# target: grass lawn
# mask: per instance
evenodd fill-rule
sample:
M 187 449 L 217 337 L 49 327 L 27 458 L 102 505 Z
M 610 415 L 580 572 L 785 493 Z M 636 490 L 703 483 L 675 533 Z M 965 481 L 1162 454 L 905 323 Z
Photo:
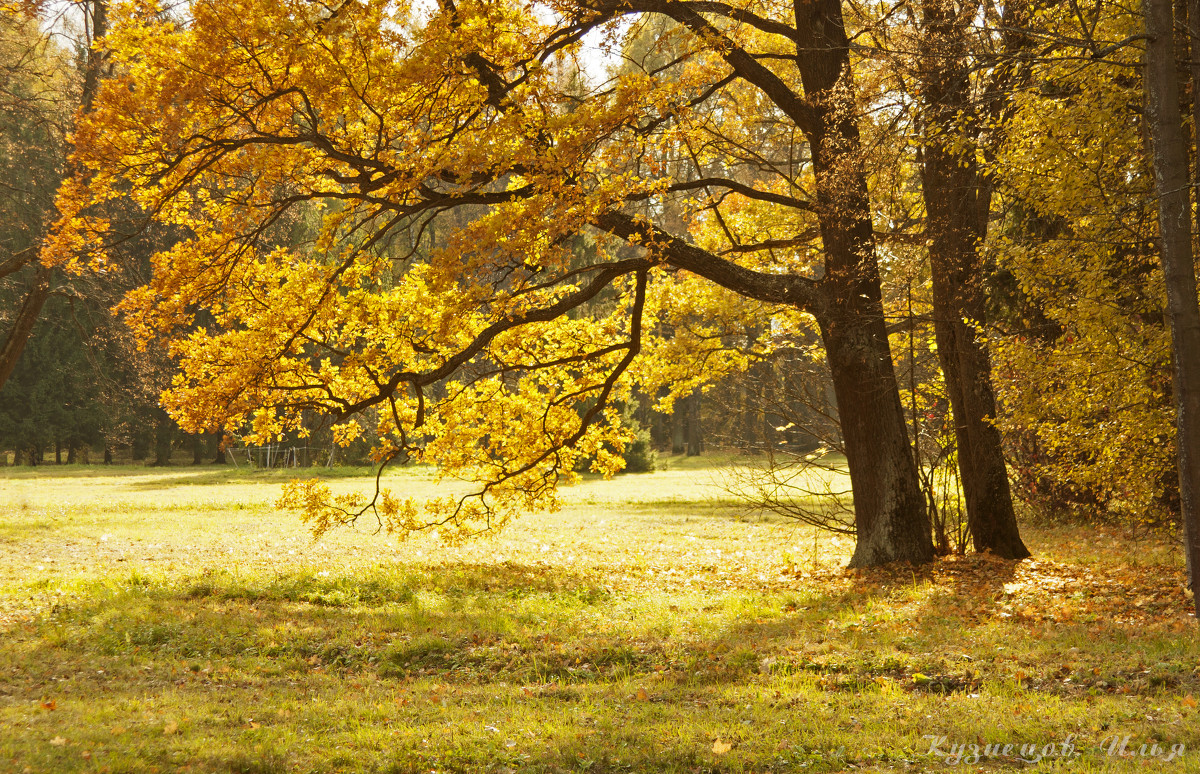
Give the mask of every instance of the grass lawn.
M 1097 528 L 1025 528 L 1036 559 L 1015 564 L 974 556 L 944 559 L 929 567 L 845 573 L 851 542 L 784 523 L 744 518 L 722 502 L 711 471 L 690 461 L 653 474 L 587 481 L 566 491 L 561 513 L 526 517 L 493 539 L 450 548 L 424 536 L 396 545 L 362 525 L 313 542 L 295 517 L 272 509 L 283 475 L 207 468 L 54 468 L 0 470 L 0 772 L 740 772 L 1032 770 L 1200 772 L 1200 640 L 1184 589 L 1181 551 L 1157 538 Z M 402 470 L 386 478 L 388 487 L 419 495 L 436 487 L 427 470 Z M 334 476 L 334 489 L 371 486 L 366 476 Z

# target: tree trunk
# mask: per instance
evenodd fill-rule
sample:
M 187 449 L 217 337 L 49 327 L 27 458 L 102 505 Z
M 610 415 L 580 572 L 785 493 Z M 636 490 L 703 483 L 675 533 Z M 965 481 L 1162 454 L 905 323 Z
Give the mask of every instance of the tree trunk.
M 675 400 L 672 416 L 672 433 L 671 454 L 683 454 L 686 449 L 686 432 L 687 398 L 679 398 Z
M 1171 0 L 1145 0 L 1144 7 L 1149 38 L 1146 48 L 1147 121 L 1151 138 L 1159 212 L 1162 264 L 1167 294 L 1167 312 L 1171 324 L 1181 509 L 1187 570 L 1196 612 L 1200 618 L 1200 448 L 1200 310 L 1191 241 L 1192 233 L 1189 190 L 1188 155 L 1179 107 L 1179 90 L 1173 41 L 1174 18 Z
M 700 456 L 702 449 L 701 395 L 698 389 L 688 398 L 687 411 L 687 437 L 686 452 L 687 456 Z
M 202 465 L 204 462 L 204 447 L 203 436 L 199 434 L 192 435 L 193 465 Z
M 996 410 L 989 354 L 975 327 L 986 322 L 978 246 L 986 233 L 991 188 L 983 184 L 972 146 L 960 151 L 955 124 L 970 108 L 966 29 L 974 17 L 956 14 L 954 6 L 944 0 L 925 0 L 923 7 L 921 90 L 925 131 L 921 173 L 933 290 L 934 323 L 937 352 L 949 396 L 957 443 L 960 480 L 967 509 L 967 521 L 975 549 L 1012 560 L 1031 556 L 1019 535 L 1000 435 L 994 424 Z
M 150 442 L 148 433 L 143 429 L 139 429 L 133 435 L 131 442 L 131 459 L 135 462 L 140 462 L 145 460 L 149 453 Z
M 155 437 L 155 466 L 166 466 L 170 464 L 171 449 L 174 435 L 174 424 L 163 411 L 157 423 Z
M 928 562 L 934 557 L 930 524 L 914 465 L 885 327 L 879 269 L 875 249 L 849 61 L 849 49 L 839 0 L 796 1 L 794 8 L 798 36 L 796 61 L 808 101 L 819 119 L 807 132 L 816 184 L 817 212 L 825 255 L 825 293 L 828 306 L 818 318 L 831 370 L 854 496 L 857 542 L 850 567 L 872 566 L 895 561 Z
M 50 268 L 39 264 L 31 287 L 0 349 L 0 388 L 11 375 L 38 318 L 50 291 L 52 272 Z M 104 70 L 106 53 L 92 46 L 88 51 L 82 95 L 82 112 L 89 112 Z M 91 28 L 90 42 L 94 43 L 96 39 L 107 33 L 107 0 L 91 0 L 91 11 L 85 15 Z
M 210 464 L 218 464 L 223 465 L 228 463 L 223 445 L 223 434 L 219 431 L 211 434 L 210 439 L 210 447 L 213 457 Z
M 51 282 L 51 269 L 39 265 L 32 284 L 0 349 L 0 388 L 11 375 L 30 336 L 43 306 L 49 295 Z

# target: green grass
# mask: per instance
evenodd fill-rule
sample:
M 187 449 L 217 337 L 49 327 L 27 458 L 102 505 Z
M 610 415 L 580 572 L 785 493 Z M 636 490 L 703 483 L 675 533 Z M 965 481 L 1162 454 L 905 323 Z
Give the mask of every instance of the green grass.
M 1059 770 L 1066 762 L 1053 756 L 1029 765 L 1001 755 L 973 762 L 968 744 L 1072 744 L 1080 754 L 1068 764 L 1074 771 L 1194 771 L 1200 763 L 1200 644 L 1184 591 L 1181 554 L 1170 543 L 1091 528 L 1032 528 L 1026 533 L 1036 561 L 1013 564 L 976 556 L 944 559 L 931 567 L 845 573 L 851 541 L 742 515 L 728 506 L 703 464 L 668 460 L 665 471 L 604 481 L 590 478 L 566 492 L 561 513 L 527 516 L 493 539 L 449 547 L 423 535 L 395 545 L 362 525 L 313 542 L 295 518 L 271 507 L 287 474 L 241 470 L 57 468 L 0 470 L 0 772 L 727 772 Z M 1109 756 L 1100 744 L 1114 736 L 1163 749 L 1158 759 Z M 390 474 L 385 484 L 418 496 L 437 490 L 428 470 Z M 360 474 L 324 471 L 335 491 L 370 485 Z M 1161 760 L 1181 743 L 1184 757 Z

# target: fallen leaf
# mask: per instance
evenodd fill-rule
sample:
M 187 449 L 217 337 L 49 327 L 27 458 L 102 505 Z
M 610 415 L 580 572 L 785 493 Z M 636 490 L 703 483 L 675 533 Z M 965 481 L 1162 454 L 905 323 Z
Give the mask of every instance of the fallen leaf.
M 1182 699 L 1181 703 L 1186 707 L 1194 709 L 1199 705 L 1197 701 L 1190 693 Z
M 717 755 L 723 755 L 729 752 L 733 748 L 731 743 L 724 742 L 718 738 L 714 742 L 712 749 L 713 753 Z
M 54 746 L 62 746 L 66 745 L 67 741 L 66 739 L 60 736 L 57 736 L 50 740 L 50 744 Z
M 56 702 L 54 699 L 49 701 L 41 703 L 41 708 L 52 711 L 57 708 Z
M 164 726 L 163 731 L 164 735 L 170 735 L 175 734 L 178 730 L 178 723 L 173 721 L 168 723 Z
M 639 687 L 637 691 L 637 699 L 641 701 L 647 701 L 649 697 L 647 691 L 643 688 Z

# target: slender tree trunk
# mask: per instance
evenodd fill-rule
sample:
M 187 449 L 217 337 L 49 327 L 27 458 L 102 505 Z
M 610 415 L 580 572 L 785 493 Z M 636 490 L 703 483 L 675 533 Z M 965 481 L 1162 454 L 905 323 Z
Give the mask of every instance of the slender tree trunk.
M 210 448 L 213 456 L 210 464 L 219 464 L 223 465 L 228 463 L 223 445 L 223 434 L 219 431 L 211 434 L 210 439 Z
M 144 428 L 139 428 L 133 435 L 131 439 L 131 459 L 135 462 L 140 462 L 145 460 L 149 454 L 150 440 L 148 432 Z
M 170 464 L 171 449 L 174 438 L 174 425 L 168 416 L 160 410 L 160 416 L 157 423 L 155 435 L 155 466 L 166 466 Z
M 52 274 L 51 269 L 39 264 L 33 283 L 0 349 L 0 389 L 4 385 L 14 369 L 49 294 Z M 82 94 L 82 112 L 89 112 L 104 72 L 106 55 L 94 47 L 89 49 L 85 70 Z M 90 11 L 87 15 L 91 42 L 107 33 L 107 0 L 90 0 Z M 6 266 L 17 266 L 6 262 Z
M 687 413 L 687 437 L 686 452 L 687 456 L 699 456 L 702 451 L 702 427 L 700 410 L 701 410 L 701 392 L 697 390 L 688 398 Z
M 966 32 L 974 18 L 945 0 L 925 0 L 922 6 L 924 21 L 921 37 L 921 91 L 925 133 L 922 155 L 922 185 L 927 217 L 937 352 L 949 395 L 956 436 L 960 477 L 967 508 L 967 521 L 975 549 L 1013 560 L 1031 555 L 1019 536 L 1000 435 L 994 424 L 996 410 L 989 355 L 984 341 L 977 334 L 976 325 L 985 323 L 984 293 L 981 287 L 979 245 L 986 233 L 990 188 L 983 184 L 972 146 L 961 151 L 956 124 L 970 107 Z
M 1200 618 L 1200 440 L 1200 311 L 1191 240 L 1192 232 L 1187 150 L 1179 107 L 1179 87 L 1175 63 L 1173 6 L 1170 0 L 1145 0 L 1144 9 L 1149 37 L 1146 50 L 1147 121 L 1151 137 L 1159 211 L 1162 264 L 1167 294 L 1167 312 L 1171 323 L 1181 507 L 1187 569 L 1197 614 Z
M 794 7 L 798 37 L 796 60 L 808 103 L 818 113 L 818 125 L 808 136 L 816 183 L 817 211 L 825 255 L 827 307 L 819 321 L 831 369 L 854 496 L 857 542 L 850 567 L 863 567 L 896 561 L 927 562 L 934 556 L 930 525 L 913 460 L 884 320 L 880 275 L 875 249 L 849 61 L 849 48 L 839 0 L 796 0 Z
M 51 269 L 39 265 L 32 284 L 3 343 L 0 347 L 0 388 L 11 375 L 30 336 L 50 291 Z
M 683 454 L 686 449 L 686 436 L 687 398 L 679 398 L 675 401 L 672 415 L 671 454 Z

